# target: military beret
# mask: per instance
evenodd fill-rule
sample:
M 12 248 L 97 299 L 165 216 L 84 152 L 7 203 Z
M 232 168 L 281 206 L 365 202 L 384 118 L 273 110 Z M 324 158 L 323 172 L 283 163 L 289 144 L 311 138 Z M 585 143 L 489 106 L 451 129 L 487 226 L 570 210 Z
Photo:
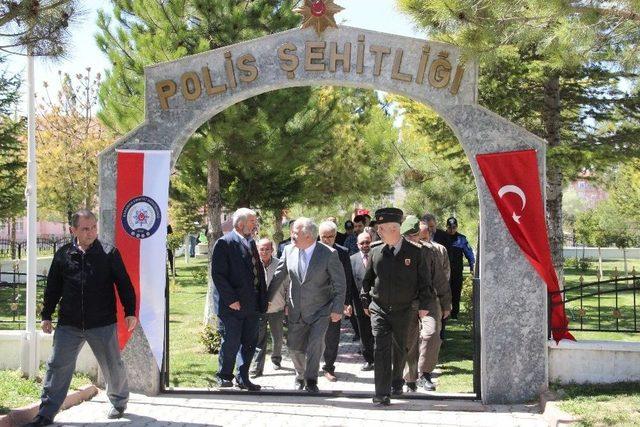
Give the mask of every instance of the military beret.
M 455 217 L 451 217 L 447 219 L 447 227 L 451 228 L 459 226 L 458 225 L 457 220 Z
M 404 221 L 401 226 L 401 234 L 406 235 L 414 235 L 420 231 L 419 224 L 419 220 L 416 216 L 412 215 L 408 215 Z
M 391 207 L 387 207 L 389 208 L 384 208 L 380 209 L 375 212 L 375 219 L 379 225 L 380 224 L 394 222 L 400 224 L 402 223 L 403 211 L 397 208 Z

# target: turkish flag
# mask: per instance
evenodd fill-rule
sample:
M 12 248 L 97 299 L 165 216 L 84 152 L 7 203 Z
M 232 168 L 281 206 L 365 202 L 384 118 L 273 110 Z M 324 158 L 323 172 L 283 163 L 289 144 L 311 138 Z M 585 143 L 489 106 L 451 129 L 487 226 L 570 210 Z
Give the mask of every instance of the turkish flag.
M 516 151 L 476 155 L 476 160 L 491 194 L 510 233 L 529 261 L 540 275 L 546 284 L 548 292 L 554 292 L 559 290 L 558 278 L 552 261 L 545 218 L 545 213 L 539 180 L 537 159 L 535 150 Z M 568 321 L 564 308 L 562 297 L 558 292 L 551 297 L 551 327 L 553 338 L 557 342 L 563 339 L 575 340 L 568 330 Z

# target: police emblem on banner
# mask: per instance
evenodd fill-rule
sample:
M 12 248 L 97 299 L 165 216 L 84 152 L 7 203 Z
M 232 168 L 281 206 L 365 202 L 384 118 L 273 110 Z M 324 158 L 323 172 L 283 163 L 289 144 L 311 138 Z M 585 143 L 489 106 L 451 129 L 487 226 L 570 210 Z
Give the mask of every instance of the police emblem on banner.
M 121 217 L 122 226 L 128 235 L 140 239 L 144 239 L 150 237 L 156 232 L 160 225 L 161 219 L 161 212 L 159 206 L 152 198 L 145 196 L 138 196 L 127 202 L 123 209 Z

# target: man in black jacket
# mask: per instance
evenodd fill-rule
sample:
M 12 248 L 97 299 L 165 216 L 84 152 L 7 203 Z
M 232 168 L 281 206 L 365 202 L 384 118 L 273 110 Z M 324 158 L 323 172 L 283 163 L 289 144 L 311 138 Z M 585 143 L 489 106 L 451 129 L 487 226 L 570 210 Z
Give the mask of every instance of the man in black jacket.
M 120 354 L 116 326 L 116 303 L 114 283 L 124 309 L 127 328 L 131 332 L 138 322 L 135 316 L 136 302 L 135 293 L 119 252 L 115 247 L 97 240 L 97 223 L 95 215 L 87 210 L 80 210 L 73 215 L 70 229 L 75 238 L 73 242 L 62 247 L 55 253 L 48 275 L 44 298 L 41 328 L 46 333 L 52 333 L 52 315 L 59 302 L 58 320 L 53 342 L 53 351 L 48 363 L 38 415 L 28 426 L 42 426 L 51 424 L 66 396 L 74 370 L 77 357 L 84 343 L 88 342 L 98 362 L 107 384 L 107 394 L 112 405 L 107 418 L 120 418 L 125 411 L 129 395 L 126 373 Z
M 347 248 L 335 243 L 337 231 L 336 223 L 329 221 L 324 221 L 319 226 L 319 238 L 322 243 L 334 249 L 338 252 L 338 256 L 343 266 L 347 286 L 345 296 L 345 313 L 350 305 L 352 305 L 351 300 L 354 297 L 359 298 L 353 276 L 349 255 Z M 330 321 L 325 337 L 325 348 L 323 353 L 324 363 L 322 368 L 325 377 L 328 381 L 333 382 L 338 381 L 335 372 L 335 362 L 337 358 L 340 338 L 341 318 L 339 321 Z

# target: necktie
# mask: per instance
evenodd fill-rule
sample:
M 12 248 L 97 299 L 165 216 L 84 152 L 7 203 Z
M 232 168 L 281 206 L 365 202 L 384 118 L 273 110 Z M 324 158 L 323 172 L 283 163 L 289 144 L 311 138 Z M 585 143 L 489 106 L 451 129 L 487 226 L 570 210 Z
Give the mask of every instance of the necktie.
M 383 252 L 387 253 L 390 256 L 394 256 L 394 250 L 395 248 L 391 246 L 387 245 L 384 246 Z
M 259 292 L 260 288 L 259 282 L 258 269 L 260 266 L 260 260 L 258 251 L 254 241 L 251 241 L 250 243 L 252 263 L 254 278 L 253 284 L 256 291 Z
M 368 266 L 368 254 L 364 253 L 363 254 L 363 263 L 365 268 L 369 267 Z
M 303 281 L 306 273 L 306 267 L 307 269 L 306 260 L 306 254 L 304 250 L 299 250 L 299 258 L 298 271 L 301 281 Z

